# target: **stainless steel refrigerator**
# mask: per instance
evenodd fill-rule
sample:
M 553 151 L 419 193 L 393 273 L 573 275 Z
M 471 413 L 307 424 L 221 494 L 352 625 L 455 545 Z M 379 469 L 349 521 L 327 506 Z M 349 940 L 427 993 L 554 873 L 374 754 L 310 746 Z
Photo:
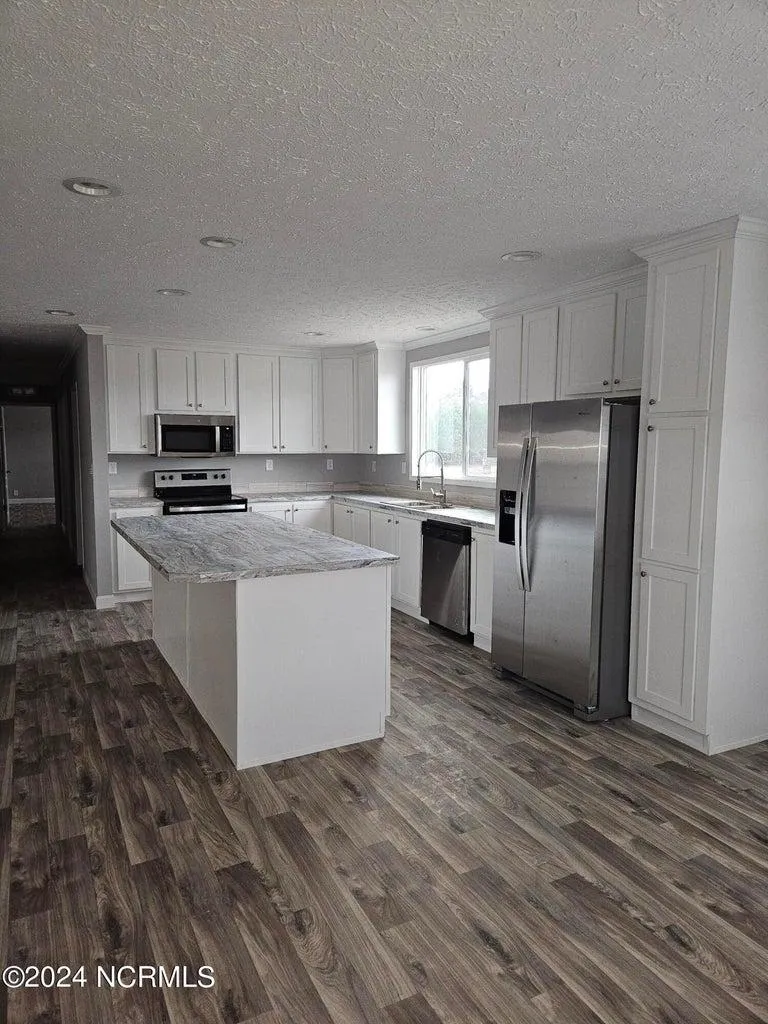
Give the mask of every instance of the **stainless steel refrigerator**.
M 639 400 L 580 399 L 566 401 L 503 406 L 499 410 L 497 485 L 498 523 L 494 565 L 492 660 L 530 685 L 568 703 L 580 719 L 597 720 L 627 715 L 630 602 Z

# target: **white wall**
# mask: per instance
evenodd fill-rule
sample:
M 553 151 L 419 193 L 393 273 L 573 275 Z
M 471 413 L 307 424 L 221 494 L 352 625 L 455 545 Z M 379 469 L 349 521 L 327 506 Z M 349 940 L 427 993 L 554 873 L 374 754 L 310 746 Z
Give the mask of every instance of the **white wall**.
M 52 501 L 55 495 L 51 406 L 7 405 L 3 407 L 6 436 L 6 448 L 9 497 L 10 501 L 36 499 Z

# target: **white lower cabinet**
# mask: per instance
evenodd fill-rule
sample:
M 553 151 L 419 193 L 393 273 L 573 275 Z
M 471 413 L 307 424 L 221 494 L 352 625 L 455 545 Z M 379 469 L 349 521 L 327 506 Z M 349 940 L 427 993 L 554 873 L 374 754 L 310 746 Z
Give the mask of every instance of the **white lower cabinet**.
M 284 522 L 292 522 L 292 506 L 290 502 L 256 502 L 254 503 L 249 503 L 249 511 L 277 519 Z
M 366 546 L 370 546 L 371 540 L 371 512 L 366 509 L 335 502 L 333 514 L 333 535 Z
M 352 533 L 353 529 L 352 522 L 352 509 L 348 506 L 339 502 L 334 501 L 332 523 L 334 536 L 351 541 L 353 538 Z
M 636 702 L 671 714 L 687 722 L 694 721 L 695 666 L 699 584 L 699 573 L 667 566 L 643 563 L 640 574 L 639 595 L 638 653 Z
M 113 588 L 115 593 L 123 593 L 135 591 L 148 591 L 152 588 L 151 566 L 131 545 L 115 532 L 111 531 L 113 535 Z M 140 508 L 122 509 L 113 513 L 113 519 L 133 518 L 161 514 L 159 509 L 142 507 Z
M 470 628 L 474 636 L 474 645 L 489 652 L 491 647 L 491 633 L 493 590 L 493 556 L 496 539 L 492 533 L 473 530 L 471 559 L 470 604 Z
M 331 525 L 331 502 L 327 499 L 322 500 L 293 503 L 293 524 L 330 534 L 332 530 Z
M 395 519 L 397 553 L 400 557 L 396 581 L 393 580 L 393 601 L 397 607 L 410 614 L 418 616 L 420 612 L 421 560 L 422 537 L 421 532 L 422 518 L 398 512 Z
M 371 510 L 370 515 L 370 546 L 375 549 L 399 556 L 399 531 L 394 512 L 382 510 Z M 392 596 L 397 593 L 399 585 L 398 581 L 399 571 L 398 562 L 392 566 Z

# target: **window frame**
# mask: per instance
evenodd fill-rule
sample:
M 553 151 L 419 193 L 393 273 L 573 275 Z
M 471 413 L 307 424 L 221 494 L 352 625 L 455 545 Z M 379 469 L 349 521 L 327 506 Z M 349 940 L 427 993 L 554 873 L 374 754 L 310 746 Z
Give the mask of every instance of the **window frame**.
M 492 476 L 467 476 L 468 447 L 467 443 L 469 410 L 468 391 L 469 363 L 490 358 L 490 345 L 442 355 L 411 361 L 408 367 L 409 372 L 408 387 L 408 454 L 409 480 L 415 482 L 417 478 L 416 469 L 416 459 L 424 447 L 420 437 L 418 451 L 416 451 L 417 432 L 424 429 L 421 413 L 421 404 L 423 400 L 424 376 L 420 371 L 434 365 L 463 362 L 464 366 L 462 394 L 463 415 L 462 420 L 462 477 L 446 477 L 446 484 L 452 486 L 466 486 L 496 489 L 496 473 Z M 417 380 L 420 394 L 416 394 L 415 384 Z M 489 399 L 491 392 L 489 367 Z M 414 405 L 417 398 L 419 405 Z

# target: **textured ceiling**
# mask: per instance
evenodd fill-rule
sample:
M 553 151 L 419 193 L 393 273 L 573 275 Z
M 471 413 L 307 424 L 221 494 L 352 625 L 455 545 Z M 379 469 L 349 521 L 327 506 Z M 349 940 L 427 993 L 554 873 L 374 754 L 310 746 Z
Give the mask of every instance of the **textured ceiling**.
M 270 344 L 338 343 L 419 338 L 418 324 L 446 330 L 478 322 L 477 309 L 631 264 L 631 244 L 734 213 L 768 217 L 767 13 L 765 0 L 535 0 L 523 3 L 512 0 L 170 0 L 6 0 L 0 5 L 1 189 L 0 322 L 45 323 L 45 307 L 71 308 L 81 322 L 111 325 L 116 332 Z M 118 183 L 123 193 L 113 200 L 87 200 L 64 191 L 59 181 L 75 175 Z M 532 265 L 501 264 L 498 254 L 517 247 L 542 249 L 546 258 Z M 197 240 L 207 234 L 235 235 L 245 244 L 232 252 L 206 250 Z M 191 290 L 185 298 L 162 298 L 153 291 L 163 285 Z M 303 337 L 306 329 L 326 332 L 320 340 Z

